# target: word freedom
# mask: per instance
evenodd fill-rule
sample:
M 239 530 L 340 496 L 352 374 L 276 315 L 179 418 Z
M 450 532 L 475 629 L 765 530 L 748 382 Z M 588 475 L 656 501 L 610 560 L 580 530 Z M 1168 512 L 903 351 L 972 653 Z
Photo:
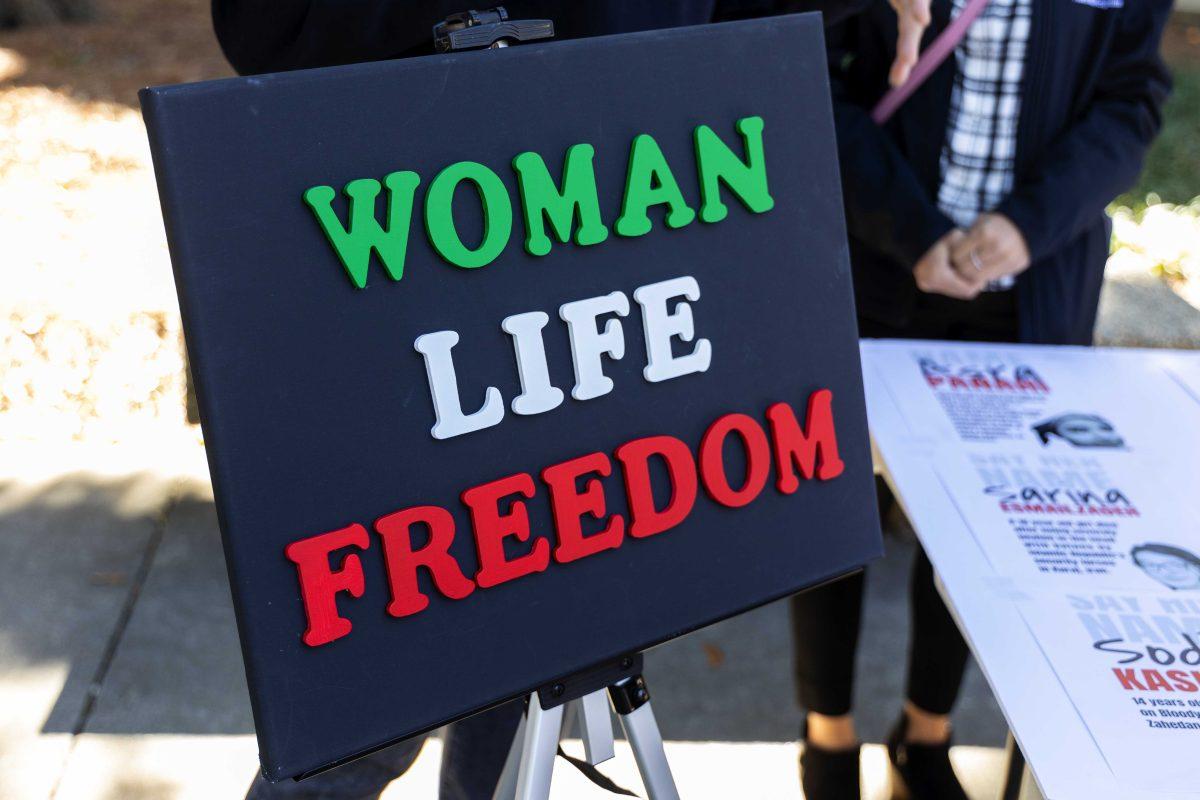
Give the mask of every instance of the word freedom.
M 632 139 L 621 208 L 612 228 L 619 237 L 638 237 L 651 231 L 649 209 L 664 205 L 667 228 L 689 226 L 697 217 L 704 223 L 717 223 L 729 213 L 721 197 L 721 186 L 727 187 L 751 213 L 764 213 L 775 205 L 768 189 L 762 136 L 763 118 L 752 116 L 736 121 L 744 155 L 735 154 L 711 128 L 702 124 L 692 131 L 700 198 L 699 213 L 688 204 L 657 141 L 646 133 Z M 349 181 L 343 189 L 349 211 L 344 223 L 332 207 L 337 193 L 330 185 L 311 186 L 302 196 L 356 288 L 365 288 L 373 251 L 391 280 L 402 280 L 416 192 L 422 178 L 413 171 L 395 171 L 379 181 L 368 177 Z M 513 205 L 503 180 L 490 168 L 474 161 L 460 161 L 443 168 L 430 183 L 424 197 L 424 230 L 433 249 L 451 265 L 471 269 L 487 266 L 505 250 L 513 229 Z M 589 247 L 607 240 L 609 232 L 602 215 L 593 164 L 594 147 L 582 142 L 566 149 L 560 181 L 556 183 L 541 155 L 526 151 L 512 158 L 526 235 L 523 246 L 531 256 L 546 256 L 552 249 L 552 240 Z M 460 236 L 453 217 L 455 190 L 464 182 L 474 188 L 482 207 L 483 231 L 477 245 L 469 247 Z M 385 224 L 377 219 L 377 199 L 386 188 Z
M 694 509 L 701 485 L 712 502 L 731 508 L 745 507 L 761 494 L 774 470 L 776 491 L 787 496 L 797 492 L 801 480 L 832 480 L 843 473 L 832 412 L 832 392 L 821 388 L 809 396 L 803 428 L 789 403 L 775 403 L 766 410 L 766 428 L 748 414 L 728 413 L 713 421 L 701 439 L 697 454 L 682 440 L 665 434 L 634 439 L 615 448 L 614 457 L 620 467 L 627 514 L 609 513 L 604 479 L 612 475 L 615 467 L 607 452 L 595 452 L 545 467 L 539 475 L 548 492 L 553 531 L 532 531 L 526 502 L 540 492 L 532 475 L 519 473 L 464 489 L 458 498 L 470 513 L 470 533 L 458 530 L 453 516 L 444 506 L 418 505 L 387 514 L 374 522 L 390 592 L 387 614 L 398 619 L 419 613 L 431 604 L 418 581 L 418 572 L 425 569 L 438 593 L 451 600 L 462 600 L 474 592 L 542 572 L 553 562 L 565 564 L 622 546 L 628 540 L 657 536 L 681 524 Z M 372 539 L 364 525 L 358 523 L 297 541 L 285 547 L 285 555 L 296 567 L 307 624 L 302 640 L 310 647 L 325 645 L 351 633 L 352 622 L 338 613 L 338 595 L 363 596 L 366 576 L 359 552 L 372 550 Z M 450 550 L 457 536 L 471 536 L 476 554 L 473 578 Z M 744 474 L 728 476 L 723 455 L 728 440 L 745 451 Z M 661 463 L 670 485 L 669 500 L 660 507 L 655 501 L 651 463 Z M 584 519 L 589 519 L 604 528 L 585 534 Z M 515 542 L 525 544 L 523 554 L 511 556 Z M 341 551 L 340 566 L 333 568 L 330 559 Z

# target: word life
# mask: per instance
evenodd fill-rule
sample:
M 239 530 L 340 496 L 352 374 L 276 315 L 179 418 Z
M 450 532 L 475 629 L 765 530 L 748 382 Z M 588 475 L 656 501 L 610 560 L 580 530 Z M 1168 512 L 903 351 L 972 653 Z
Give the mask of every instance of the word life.
M 688 354 L 674 355 L 672 339 L 691 342 L 696 332 L 689 302 L 700 299 L 699 285 L 693 277 L 687 276 L 638 287 L 632 296 L 641 309 L 647 362 L 642 375 L 651 384 L 709 369 L 712 344 L 706 339 L 699 339 Z M 579 402 L 594 399 L 613 391 L 613 380 L 604 374 L 603 358 L 622 359 L 625 354 L 625 341 L 620 319 L 630 313 L 629 298 L 621 291 L 561 304 L 557 315 L 567 325 L 575 377 L 572 397 Z M 460 337 L 456 331 L 445 330 L 421 335 L 413 345 L 424 358 L 436 419 L 430 433 L 437 439 L 445 439 L 500 424 L 506 411 L 499 388 L 487 387 L 481 408 L 471 413 L 464 413 L 452 351 Z M 519 415 L 542 414 L 559 406 L 565 398 L 561 389 L 551 384 L 543 334 L 550 318 L 544 311 L 531 311 L 505 317 L 499 326 L 512 338 L 522 393 L 511 401 L 512 411 Z M 601 328 L 600 318 L 609 317 Z

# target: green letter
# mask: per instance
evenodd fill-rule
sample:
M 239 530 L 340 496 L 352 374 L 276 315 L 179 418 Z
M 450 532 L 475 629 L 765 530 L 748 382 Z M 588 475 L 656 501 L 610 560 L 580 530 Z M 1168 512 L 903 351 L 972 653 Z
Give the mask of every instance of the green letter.
M 614 224 L 615 231 L 622 236 L 639 236 L 648 232 L 652 226 L 646 212 L 650 206 L 666 203 L 670 207 L 665 219 L 668 226 L 672 228 L 682 227 L 694 221 L 695 212 L 687 206 L 670 169 L 656 141 L 650 135 L 642 134 L 634 138 L 631 148 L 624 199 L 620 216 Z
M 420 179 L 416 172 L 393 172 L 383 178 L 387 191 L 387 229 L 382 229 L 375 217 L 375 202 L 381 188 L 380 182 L 372 179 L 353 180 L 345 185 L 344 192 L 349 199 L 348 227 L 341 223 L 330 206 L 336 192 L 330 186 L 314 186 L 304 192 L 303 199 L 313 212 L 319 224 L 355 286 L 360 289 L 365 287 L 372 248 L 376 252 L 389 276 L 394 280 L 402 279 L 414 193 Z
M 568 148 L 564 161 L 561 192 L 554 183 L 541 156 L 532 152 L 521 153 L 512 160 L 517 175 L 527 234 L 524 247 L 531 255 L 544 256 L 551 250 L 551 242 L 545 231 L 544 220 L 548 220 L 559 242 L 568 243 L 577 210 L 580 223 L 575 235 L 575 244 L 585 246 L 603 242 L 609 234 L 601 219 L 593 165 L 594 148 L 588 144 L 577 144 Z
M 511 203 L 503 182 L 494 172 L 482 164 L 464 161 L 447 166 L 433 180 L 426 195 L 425 222 L 428 236 L 432 245 L 443 258 L 453 265 L 465 268 L 476 268 L 485 266 L 493 261 L 505 247 L 511 234 L 512 218 Z M 465 180 L 474 183 L 481 200 L 483 211 L 483 235 L 478 247 L 472 250 L 464 246 L 455 229 L 452 211 L 454 193 L 459 183 Z
M 721 200 L 719 184 L 723 182 L 730 188 L 748 210 L 755 213 L 762 213 L 773 208 L 773 200 L 768 191 L 762 140 L 763 120 L 755 115 L 738 120 L 736 127 L 743 140 L 743 145 L 747 158 L 745 162 L 738 158 L 708 126 L 700 125 L 695 129 L 694 137 L 701 192 L 700 219 L 707 223 L 718 222 L 727 216 L 727 208 Z

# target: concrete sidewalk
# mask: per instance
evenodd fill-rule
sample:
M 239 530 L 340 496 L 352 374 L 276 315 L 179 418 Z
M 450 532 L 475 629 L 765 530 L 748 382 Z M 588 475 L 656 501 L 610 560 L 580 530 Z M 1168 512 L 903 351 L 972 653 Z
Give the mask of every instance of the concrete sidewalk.
M 2 800 L 94 800 L 240 797 L 256 770 L 256 747 L 217 527 L 201 446 L 186 440 L 154 442 L 142 448 L 6 449 L 0 468 L 0 564 L 7 566 L 0 593 L 0 794 Z M 796 736 L 800 717 L 793 700 L 786 604 L 776 603 L 671 643 L 648 654 L 646 673 L 683 797 L 798 797 Z M 899 710 L 907 632 L 907 575 L 912 543 L 890 536 L 888 557 L 871 569 L 857 696 L 865 739 L 879 742 Z M 972 668 L 956 720 L 959 764 L 975 798 L 995 797 L 1000 776 L 1005 725 L 979 672 Z M 388 792 L 387 797 L 433 797 L 439 744 L 431 740 L 414 770 Z M 564 797 L 607 797 L 561 763 L 554 795 Z M 885 756 L 875 747 L 867 757 L 870 795 L 883 797 Z M 603 770 L 633 789 L 639 786 L 628 753 Z

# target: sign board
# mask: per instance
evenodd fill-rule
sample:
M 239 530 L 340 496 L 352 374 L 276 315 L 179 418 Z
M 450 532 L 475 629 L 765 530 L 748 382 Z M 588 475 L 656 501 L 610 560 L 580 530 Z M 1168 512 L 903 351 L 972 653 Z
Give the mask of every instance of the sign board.
M 855 569 L 880 552 L 820 19 L 813 15 L 486 51 L 145 90 L 142 95 L 195 378 L 265 772 L 273 779 L 304 774 L 468 715 L 541 686 Z
M 1196 490 L 1200 445 L 1200 405 L 1185 381 L 1192 360 L 1175 353 L 1043 346 L 901 341 L 862 343 L 872 434 L 886 470 L 946 588 L 950 602 L 1047 798 L 1158 798 L 1194 792 L 1200 773 L 1194 754 L 1200 741 L 1200 511 Z

